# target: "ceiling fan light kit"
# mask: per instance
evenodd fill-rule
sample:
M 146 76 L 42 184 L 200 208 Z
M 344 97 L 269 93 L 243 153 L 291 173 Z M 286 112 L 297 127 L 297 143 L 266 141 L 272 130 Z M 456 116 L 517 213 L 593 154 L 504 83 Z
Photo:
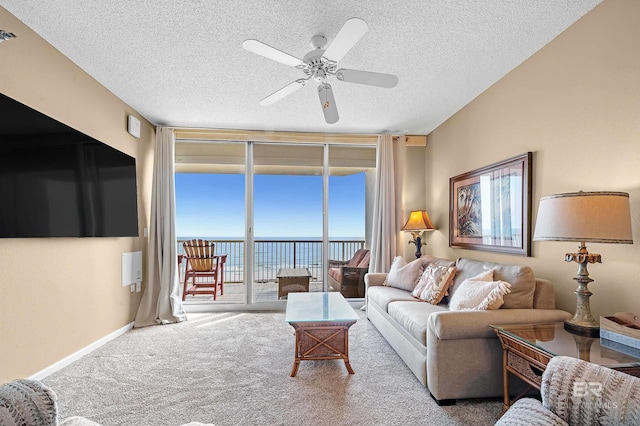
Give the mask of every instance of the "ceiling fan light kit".
M 243 42 L 243 46 L 246 50 L 303 71 L 306 77 L 296 80 L 264 98 L 258 103 L 263 106 L 269 106 L 301 88 L 311 79 L 318 83 L 318 94 L 325 120 L 329 125 L 337 122 L 339 118 L 332 87 L 328 82 L 328 77 L 334 77 L 339 81 L 361 84 L 385 88 L 394 88 L 398 83 L 398 77 L 390 74 L 348 69 L 337 69 L 337 64 L 360 39 L 368 30 L 368 26 L 364 20 L 357 18 L 351 18 L 343 26 L 329 46 L 324 50 L 327 40 L 325 36 L 319 34 L 312 37 L 311 42 L 313 49 L 301 59 L 279 50 L 257 40 L 250 39 Z

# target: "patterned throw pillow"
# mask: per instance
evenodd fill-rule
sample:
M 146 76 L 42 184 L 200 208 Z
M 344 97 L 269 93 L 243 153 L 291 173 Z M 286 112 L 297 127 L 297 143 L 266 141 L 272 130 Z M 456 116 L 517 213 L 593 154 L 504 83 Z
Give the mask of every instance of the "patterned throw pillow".
M 449 308 L 451 311 L 464 310 L 492 310 L 499 309 L 504 303 L 504 295 L 511 293 L 511 285 L 505 281 L 485 281 L 466 279 L 459 287 L 453 295 L 449 303 Z
M 386 279 L 383 285 L 397 288 L 408 291 L 413 291 L 424 270 L 425 261 L 422 259 L 417 259 L 407 264 L 406 260 L 401 256 L 397 256 L 393 261 Z
M 456 270 L 455 266 L 447 267 L 430 264 L 425 269 L 412 294 L 415 297 L 435 305 L 441 302 L 446 293 L 453 282 Z

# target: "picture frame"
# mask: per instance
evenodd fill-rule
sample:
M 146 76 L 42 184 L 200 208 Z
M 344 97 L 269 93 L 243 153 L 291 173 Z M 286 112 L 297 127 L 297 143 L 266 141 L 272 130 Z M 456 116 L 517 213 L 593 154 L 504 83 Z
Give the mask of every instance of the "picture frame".
M 531 242 L 532 152 L 524 154 L 469 172 L 450 178 L 450 212 L 449 247 L 488 251 L 527 256 L 531 256 Z

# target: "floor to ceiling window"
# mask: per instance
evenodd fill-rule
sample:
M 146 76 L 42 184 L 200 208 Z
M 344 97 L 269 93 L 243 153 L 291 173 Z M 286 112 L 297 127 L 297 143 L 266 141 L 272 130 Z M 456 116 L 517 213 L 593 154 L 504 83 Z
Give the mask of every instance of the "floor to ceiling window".
M 366 247 L 369 234 L 375 164 L 375 147 L 322 144 L 305 144 L 217 141 L 189 142 L 176 143 L 176 230 L 179 241 L 178 249 L 181 253 L 181 241 L 194 238 L 214 241 L 217 254 L 225 255 L 223 294 L 218 294 L 215 303 L 211 295 L 186 295 L 185 304 L 252 303 L 269 307 L 285 301 L 289 291 L 333 291 L 328 285 L 328 260 L 349 260 L 357 249 Z M 284 280 L 291 274 L 303 274 L 306 278 Z M 294 283 L 293 287 L 282 286 L 287 283 Z

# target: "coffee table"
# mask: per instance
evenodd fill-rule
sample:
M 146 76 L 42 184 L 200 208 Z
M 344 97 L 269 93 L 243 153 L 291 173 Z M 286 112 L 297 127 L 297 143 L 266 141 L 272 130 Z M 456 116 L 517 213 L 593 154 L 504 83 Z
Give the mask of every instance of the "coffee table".
M 309 292 L 309 281 L 311 274 L 307 268 L 282 268 L 277 271 L 276 278 L 278 278 L 278 299 L 292 292 Z
M 508 377 L 507 373 L 511 373 L 525 382 L 531 387 L 540 390 L 542 374 L 551 358 L 559 355 L 577 358 L 600 365 L 635 376 L 640 378 L 640 357 L 633 356 L 616 350 L 601 344 L 601 339 L 597 337 L 590 337 L 572 333 L 564 328 L 564 322 L 551 322 L 549 323 L 501 325 L 491 325 L 501 342 L 503 349 L 503 381 L 504 391 L 503 412 L 507 410 L 521 395 L 511 399 L 509 394 Z
M 349 328 L 358 320 L 358 316 L 340 292 L 315 292 L 313 293 L 292 293 L 288 295 L 285 320 L 295 329 L 295 354 L 291 377 L 296 377 L 301 360 L 324 360 L 343 359 L 349 374 L 355 374 L 349 362 L 348 345 L 348 336 Z

